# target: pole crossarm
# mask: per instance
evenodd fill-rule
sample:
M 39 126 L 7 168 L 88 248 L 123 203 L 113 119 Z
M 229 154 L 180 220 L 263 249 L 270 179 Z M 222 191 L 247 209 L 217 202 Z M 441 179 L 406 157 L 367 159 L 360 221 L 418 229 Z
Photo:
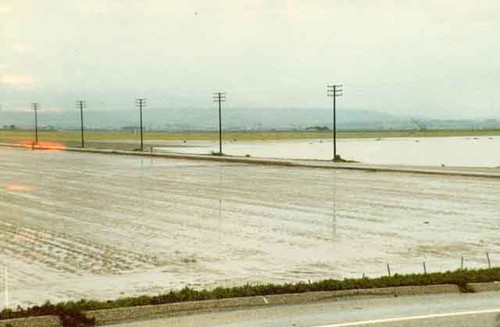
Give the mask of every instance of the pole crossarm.
M 327 85 L 327 96 L 330 97 L 339 97 L 343 95 L 343 91 L 342 89 L 343 85 L 339 85 L 329 84 L 331 85 Z
M 136 106 L 139 107 L 145 107 L 146 105 L 147 100 L 144 98 L 138 98 L 134 101 L 136 101 Z
M 213 101 L 216 102 L 225 102 L 226 98 L 225 92 L 215 92 L 217 93 L 213 93 Z
M 77 100 L 76 102 L 77 108 L 86 108 L 86 101 L 82 100 Z

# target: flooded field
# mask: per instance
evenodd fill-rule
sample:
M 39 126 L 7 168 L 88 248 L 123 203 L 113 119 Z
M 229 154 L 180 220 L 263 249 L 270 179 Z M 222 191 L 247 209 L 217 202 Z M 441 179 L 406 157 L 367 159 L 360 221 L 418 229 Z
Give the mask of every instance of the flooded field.
M 429 165 L 440 166 L 500 167 L 500 136 L 460 137 L 438 137 L 404 138 L 350 139 L 338 139 L 337 144 L 337 151 L 343 158 L 373 164 Z M 244 156 L 248 154 L 253 157 L 299 159 L 315 159 L 328 160 L 332 159 L 332 139 L 324 140 L 241 142 L 234 140 L 224 143 L 223 152 L 229 155 Z M 190 142 L 190 147 L 175 147 L 155 148 L 156 151 L 164 151 L 203 154 L 218 152 L 218 142 Z
M 485 253 L 489 252 L 494 264 L 500 264 L 500 189 L 498 179 L 416 175 L 411 174 L 280 167 L 64 152 L 0 148 L 0 263 L 8 268 L 10 304 L 15 305 L 83 298 L 112 298 L 142 294 L 154 294 L 188 285 L 198 288 L 261 282 L 284 282 L 381 275 L 386 273 L 386 263 L 390 264 L 393 272 L 421 272 L 423 260 L 430 271 L 460 268 L 460 257 L 464 255 L 466 267 L 486 267 Z

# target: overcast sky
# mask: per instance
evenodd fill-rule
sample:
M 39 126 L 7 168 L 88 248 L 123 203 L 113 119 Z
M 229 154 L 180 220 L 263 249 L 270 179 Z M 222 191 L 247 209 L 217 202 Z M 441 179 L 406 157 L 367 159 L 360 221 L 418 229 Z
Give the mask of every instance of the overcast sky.
M 228 107 L 330 107 L 330 101 L 326 96 L 326 83 L 344 84 L 344 96 L 339 101 L 339 110 L 368 110 L 423 117 L 448 118 L 500 118 L 500 1 L 460 0 L 427 1 L 393 0 L 178 0 L 123 0 L 117 1 L 71 0 L 0 0 L 0 104 L 4 110 L 28 109 L 31 102 L 40 102 L 45 110 L 74 110 L 75 99 L 87 99 L 89 109 L 112 109 L 132 107 L 134 97 L 147 97 L 151 107 L 211 107 L 211 92 L 222 90 L 227 92 Z

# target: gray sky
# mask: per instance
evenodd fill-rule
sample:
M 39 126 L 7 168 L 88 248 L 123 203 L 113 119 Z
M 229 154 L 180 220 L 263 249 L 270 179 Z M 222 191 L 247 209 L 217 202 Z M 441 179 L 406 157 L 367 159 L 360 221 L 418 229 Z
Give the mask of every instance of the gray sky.
M 211 107 L 211 92 L 222 90 L 227 92 L 228 106 L 261 108 L 272 107 L 330 107 L 330 101 L 326 96 L 326 83 L 344 84 L 344 97 L 339 100 L 339 108 L 381 111 L 395 114 L 442 118 L 500 118 L 500 1 L 460 0 L 427 1 L 393 0 L 191 0 L 187 1 L 123 0 L 118 1 L 74 0 L 0 0 L 0 103 L 5 111 L 27 109 L 32 101 L 39 101 L 45 110 L 74 110 L 75 99 L 87 99 L 89 109 L 111 109 L 131 107 L 136 96 L 148 98 L 151 107 Z

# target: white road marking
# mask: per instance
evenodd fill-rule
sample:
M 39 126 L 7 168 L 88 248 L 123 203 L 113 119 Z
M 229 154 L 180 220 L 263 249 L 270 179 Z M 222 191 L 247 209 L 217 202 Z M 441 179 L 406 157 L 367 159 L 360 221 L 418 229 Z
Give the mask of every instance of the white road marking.
M 458 312 L 438 314 L 423 315 L 419 316 L 414 316 L 395 318 L 372 320 L 361 321 L 355 322 L 334 324 L 315 326 L 313 327 L 341 327 L 358 326 L 368 324 L 373 324 L 395 322 L 399 322 L 415 320 L 421 320 L 425 319 L 445 317 L 470 315 L 477 314 L 500 313 L 500 308 L 498 309 L 491 309 L 471 311 L 462 312 Z

